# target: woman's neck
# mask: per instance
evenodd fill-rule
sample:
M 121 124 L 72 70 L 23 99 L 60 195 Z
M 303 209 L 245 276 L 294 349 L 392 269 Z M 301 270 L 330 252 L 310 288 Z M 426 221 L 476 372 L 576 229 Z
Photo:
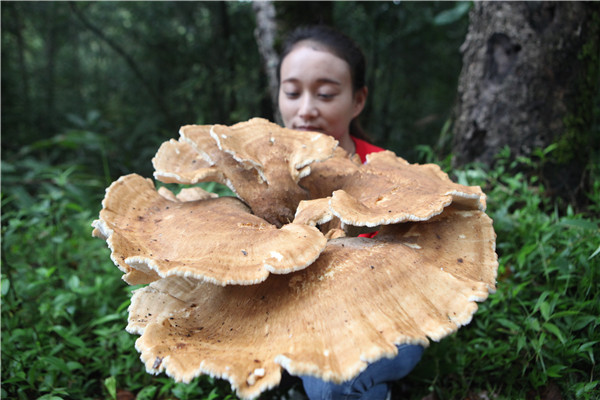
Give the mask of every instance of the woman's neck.
M 351 155 L 353 155 L 356 151 L 356 147 L 354 142 L 350 136 L 350 134 L 349 133 L 340 138 L 339 142 L 339 146 L 341 147 L 347 152 Z

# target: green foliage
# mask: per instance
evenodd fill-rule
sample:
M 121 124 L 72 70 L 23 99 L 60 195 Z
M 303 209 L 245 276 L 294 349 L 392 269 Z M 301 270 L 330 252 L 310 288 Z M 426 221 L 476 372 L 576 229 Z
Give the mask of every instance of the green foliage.
M 113 177 L 135 171 L 149 176 L 152 153 L 163 140 L 176 136 L 178 128 L 185 124 L 234 123 L 254 117 L 274 118 L 267 83 L 254 36 L 255 23 L 251 2 L 2 2 L 2 133 L 12 140 L 3 142 L 3 150 L 18 151 L 19 147 L 70 130 L 88 130 L 99 133 L 105 142 L 105 155 Z M 407 159 L 414 159 L 413 146 L 420 143 L 433 144 L 440 128 L 450 115 L 461 65 L 459 49 L 466 32 L 468 3 L 440 2 L 332 2 L 322 2 L 314 7 L 332 7 L 333 24 L 354 37 L 365 51 L 368 61 L 369 100 L 361 118 L 365 128 L 377 143 L 393 150 Z M 104 173 L 102 164 L 97 164 L 99 175 Z M 299 3 L 295 7 L 305 11 L 306 5 Z M 298 24 L 297 14 L 289 18 Z
M 189 384 L 177 384 L 164 375 L 154 376 L 147 374 L 134 348 L 135 336 L 124 331 L 131 289 L 120 280 L 121 272 L 111 263 L 105 242 L 91 237 L 91 222 L 97 216 L 107 179 L 91 174 L 86 156 L 75 156 L 72 162 L 51 164 L 45 150 L 50 143 L 71 149 L 73 155 L 95 153 L 102 141 L 99 135 L 87 130 L 82 141 L 67 133 L 63 142 L 55 138 L 27 146 L 17 156 L 2 161 L 2 200 L 2 396 L 8 398 L 115 398 L 122 392 L 132 392 L 140 399 L 199 399 L 235 398 L 226 382 L 202 376 Z M 491 172 L 477 166 L 453 172 L 459 183 L 483 186 L 488 195 L 488 206 L 498 235 L 497 248 L 500 263 L 497 292 L 481 305 L 472 322 L 452 336 L 432 345 L 415 371 L 398 385 L 411 388 L 410 398 L 418 399 L 433 391 L 439 399 L 466 398 L 472 393 L 488 392 L 500 399 L 531 397 L 555 383 L 565 398 L 594 399 L 600 389 L 597 361 L 600 338 L 600 306 L 598 302 L 600 246 L 598 220 L 569 210 L 564 214 L 558 213 L 535 177 L 527 177 L 519 171 L 522 163 L 536 164 L 530 160 L 510 161 L 505 153 Z M 206 189 L 227 192 L 226 188 L 211 183 Z M 600 199 L 600 185 L 596 185 L 590 198 Z M 423 146 L 420 150 L 423 157 L 433 158 L 432 152 Z M 276 398 L 280 393 L 272 390 L 262 398 Z
M 105 156 L 115 176 L 135 171 L 147 176 L 151 171 L 150 160 L 161 142 L 177 135 L 180 125 L 197 123 L 232 123 L 258 116 L 267 116 L 271 110 L 260 58 L 253 34 L 254 20 L 250 2 L 242 2 L 4 2 L 2 6 L 2 134 L 12 140 L 2 142 L 3 149 L 15 152 L 22 146 L 52 137 L 67 130 L 88 130 L 99 133 L 105 144 Z M 96 174 L 103 174 L 102 164 L 98 163 Z
M 127 310 L 132 289 L 120 279 L 122 274 L 111 261 L 106 243 L 91 236 L 91 222 L 97 217 L 106 184 L 105 177 L 98 178 L 89 172 L 87 155 L 92 154 L 103 141 L 102 136 L 88 131 L 80 135 L 71 133 L 27 146 L 16 156 L 2 161 L 2 267 L 1 284 L 2 306 L 2 398 L 23 399 L 85 399 L 100 398 L 115 399 L 122 390 L 136 393 L 139 399 L 203 399 L 228 398 L 230 391 L 226 383 L 203 377 L 188 385 L 176 383 L 164 376 L 154 377 L 146 373 L 134 345 L 136 337 L 126 332 Z M 71 149 L 72 162 L 50 164 L 48 154 L 56 150 L 63 152 L 65 147 Z M 94 161 L 101 163 L 103 158 L 99 155 Z M 53 144 L 53 151 L 45 151 Z
M 483 186 L 488 196 L 488 213 L 494 220 L 499 258 L 498 290 L 481 304 L 471 323 L 450 337 L 432 345 L 425 354 L 424 359 L 407 381 L 421 395 L 433 391 L 439 399 L 465 398 L 483 392 L 500 399 L 533 398 L 540 395 L 544 388 L 556 384 L 565 399 L 596 399 L 600 393 L 600 378 L 597 363 L 600 358 L 600 304 L 597 299 L 600 286 L 600 234 L 598 218 L 576 213 L 569 209 L 561 216 L 544 192 L 544 188 L 537 179 L 516 171 L 523 169 L 523 162 L 534 168 L 536 164 L 528 158 L 510 162 L 510 155 L 505 151 L 494 170 L 488 171 L 476 165 L 453 173 L 459 183 Z M 592 195 L 597 199 L 600 194 L 597 184 Z M 537 153 L 546 155 L 551 149 Z

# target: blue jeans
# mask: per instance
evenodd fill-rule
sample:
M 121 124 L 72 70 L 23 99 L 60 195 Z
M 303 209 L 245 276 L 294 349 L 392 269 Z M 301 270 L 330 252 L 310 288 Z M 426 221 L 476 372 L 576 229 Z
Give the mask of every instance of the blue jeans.
M 328 382 L 312 376 L 305 376 L 301 377 L 307 397 L 312 400 L 349 400 L 353 399 L 370 400 L 385 400 L 389 389 L 389 383 L 404 377 L 413 369 L 420 360 L 424 350 L 423 346 L 406 344 L 398 346 L 398 355 L 393 358 L 385 358 L 368 365 L 366 369 L 353 379 L 339 384 Z

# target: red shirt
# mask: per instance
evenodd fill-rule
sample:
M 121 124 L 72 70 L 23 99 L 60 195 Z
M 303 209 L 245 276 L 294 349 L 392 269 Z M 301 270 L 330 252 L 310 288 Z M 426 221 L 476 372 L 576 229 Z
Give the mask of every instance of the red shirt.
M 355 150 L 357 155 L 358 154 L 362 162 L 365 163 L 367 154 L 378 152 L 386 150 L 379 147 L 371 144 L 363 140 L 350 136 L 355 145 Z

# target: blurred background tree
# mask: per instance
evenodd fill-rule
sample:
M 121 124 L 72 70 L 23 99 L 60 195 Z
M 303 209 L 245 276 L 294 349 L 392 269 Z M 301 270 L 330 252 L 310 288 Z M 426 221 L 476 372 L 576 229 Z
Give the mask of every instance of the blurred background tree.
M 104 135 L 112 178 L 130 171 L 151 174 L 150 159 L 162 141 L 175 137 L 180 126 L 186 124 L 232 123 L 256 116 L 274 119 L 274 111 L 269 97 L 268 82 L 255 38 L 255 16 L 250 2 L 2 2 L 2 149 L 6 158 L 23 146 L 76 129 L 87 129 Z M 328 22 L 354 37 L 364 50 L 368 59 L 370 98 L 363 116 L 363 124 L 375 142 L 413 160 L 417 157 L 416 144 L 435 145 L 441 129 L 451 114 L 461 62 L 459 50 L 467 29 L 469 3 L 319 2 L 276 2 L 280 36 L 301 23 Z
M 161 142 L 176 137 L 179 126 L 186 124 L 230 124 L 257 116 L 277 120 L 272 98 L 273 84 L 264 67 L 272 64 L 286 33 L 300 25 L 318 23 L 332 24 L 355 39 L 367 56 L 369 99 L 360 120 L 374 142 L 413 162 L 424 161 L 425 153 L 439 160 L 453 156 L 458 164 L 476 160 L 490 165 L 498 151 L 508 144 L 514 156 L 531 156 L 537 147 L 555 146 L 559 156 L 575 162 L 573 185 L 556 188 L 555 194 L 580 191 L 568 200 L 579 201 L 583 189 L 590 187 L 590 169 L 598 153 L 598 64 L 598 5 L 593 3 L 549 3 L 497 4 L 458 2 L 281 2 L 254 4 L 250 2 L 2 2 L 2 147 L 4 159 L 17 157 L 23 146 L 34 144 L 39 156 L 55 160 L 80 158 L 89 168 L 112 179 L 134 170 L 149 177 L 152 171 L 150 160 Z M 258 5 L 272 5 L 271 59 L 265 65 Z M 547 180 L 558 179 L 565 164 L 547 164 Z M 85 139 L 84 131 L 94 133 L 95 142 Z M 488 132 L 486 141 L 480 140 L 482 131 Z M 73 140 L 80 142 L 74 155 Z M 490 68 L 507 69 L 492 74 Z M 517 103 L 517 92 L 524 96 Z

